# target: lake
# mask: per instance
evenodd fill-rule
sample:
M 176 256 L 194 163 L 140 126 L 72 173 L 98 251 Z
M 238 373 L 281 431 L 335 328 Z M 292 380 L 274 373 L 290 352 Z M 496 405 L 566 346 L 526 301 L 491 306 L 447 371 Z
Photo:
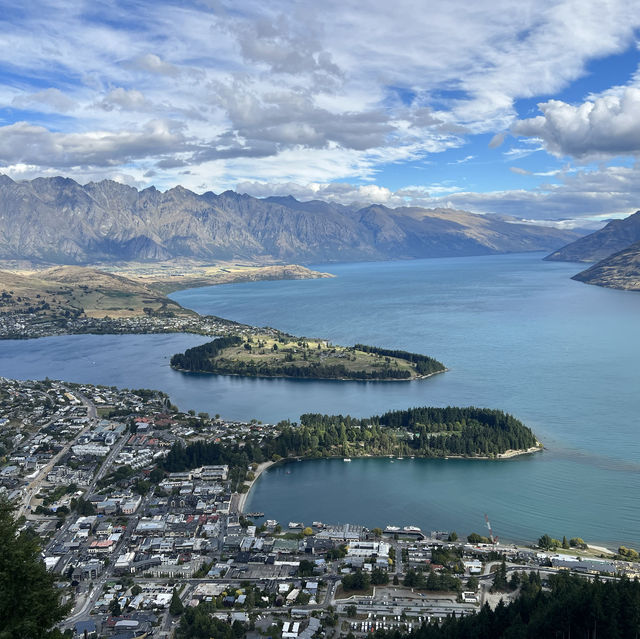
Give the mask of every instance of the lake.
M 290 464 L 269 470 L 257 483 L 247 505 L 282 521 L 352 521 L 371 525 L 416 524 L 428 529 L 447 528 L 460 532 L 481 531 L 486 511 L 497 535 L 507 539 L 534 539 L 546 531 L 554 536 L 580 536 L 591 542 L 640 544 L 640 440 L 640 341 L 637 336 L 640 301 L 639 294 L 588 286 L 569 279 L 581 265 L 541 261 L 542 254 L 515 255 L 318 266 L 337 275 L 334 279 L 245 283 L 180 291 L 171 296 L 189 308 L 256 325 L 269 325 L 298 335 L 321 336 L 342 344 L 360 342 L 424 353 L 441 360 L 450 370 L 431 379 L 408 382 L 355 382 L 246 379 L 177 373 L 167 366 L 170 355 L 206 340 L 202 337 L 185 335 L 69 336 L 0 343 L 0 375 L 19 378 L 56 378 L 129 387 L 154 387 L 167 391 L 181 408 L 272 422 L 310 412 L 338 413 L 364 416 L 416 405 L 474 405 L 501 408 L 516 415 L 532 428 L 548 449 L 536 456 L 501 462 L 416 460 L 355 460 L 349 464 L 334 459 Z

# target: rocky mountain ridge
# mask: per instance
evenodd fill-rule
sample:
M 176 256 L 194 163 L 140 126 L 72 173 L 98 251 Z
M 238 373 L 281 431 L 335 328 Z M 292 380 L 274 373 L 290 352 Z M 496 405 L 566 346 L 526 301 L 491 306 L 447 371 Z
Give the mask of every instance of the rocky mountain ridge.
M 601 229 L 582 237 L 550 254 L 544 259 L 554 261 L 587 262 L 597 262 L 625 249 L 634 243 L 640 241 L 640 211 L 637 212 L 623 219 L 613 220 Z
M 611 288 L 640 291 L 640 240 L 621 251 L 617 252 L 571 278 L 585 283 Z
M 363 207 L 341 205 L 322 201 L 300 202 L 291 197 L 256 198 L 229 191 L 217 195 L 211 192 L 200 195 L 179 186 L 162 192 L 152 187 L 140 191 L 112 180 L 82 185 L 67 177 L 45 178 L 16 182 L 0 174 L 0 259 L 56 264 L 95 264 L 125 261 L 154 261 L 184 258 L 206 261 L 241 260 L 264 263 L 285 262 L 309 263 L 417 258 L 551 250 L 577 238 L 579 233 L 520 223 L 514 220 L 445 209 L 400 208 L 392 209 L 379 205 Z

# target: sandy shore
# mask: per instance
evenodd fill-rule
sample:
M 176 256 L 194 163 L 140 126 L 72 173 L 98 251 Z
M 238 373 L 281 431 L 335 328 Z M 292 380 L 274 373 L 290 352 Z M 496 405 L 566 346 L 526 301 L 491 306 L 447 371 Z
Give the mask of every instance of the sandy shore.
M 590 544 L 586 544 L 588 549 L 599 553 L 616 555 L 616 551 L 607 548 L 603 546 L 594 545 Z
M 254 473 L 254 479 L 250 482 L 249 487 L 247 491 L 239 494 L 239 498 L 237 504 L 237 511 L 239 514 L 243 513 L 245 504 L 251 490 L 252 490 L 253 486 L 263 472 L 268 468 L 276 463 L 272 461 L 267 461 L 260 464 Z
M 543 450 L 543 446 L 540 442 L 538 445 L 529 448 L 525 450 L 508 450 L 496 456 L 499 459 L 505 459 L 514 457 L 522 455 L 534 453 Z
M 499 453 L 493 457 L 487 456 L 473 456 L 451 455 L 447 455 L 441 459 L 454 459 L 477 460 L 481 461 L 485 460 L 508 459 L 524 455 L 532 454 L 544 450 L 542 443 L 538 442 L 538 445 L 525 449 L 508 450 L 503 453 Z M 438 459 L 436 458 L 422 457 L 426 459 Z M 422 458 L 421 456 L 416 458 Z

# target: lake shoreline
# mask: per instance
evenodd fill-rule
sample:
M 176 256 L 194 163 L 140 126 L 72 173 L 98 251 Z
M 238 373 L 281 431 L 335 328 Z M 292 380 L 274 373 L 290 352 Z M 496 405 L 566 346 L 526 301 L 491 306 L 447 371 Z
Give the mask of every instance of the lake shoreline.
M 311 520 L 317 505 L 320 519 L 379 525 L 378 510 L 385 521 L 472 531 L 483 527 L 483 513 L 488 512 L 497 534 L 506 539 L 535 539 L 545 532 L 556 538 L 579 536 L 612 549 L 622 545 L 637 547 L 640 515 L 637 510 L 638 476 L 637 396 L 639 344 L 636 338 L 640 297 L 573 282 L 567 264 L 544 262 L 533 254 L 385 263 L 331 265 L 334 279 L 194 289 L 171 296 L 185 307 L 251 324 L 276 326 L 294 334 L 325 335 L 336 343 L 368 342 L 419 352 L 432 352 L 450 366 L 451 372 L 420 384 L 350 383 L 317 380 L 305 385 L 294 379 L 267 379 L 181 374 L 170 369 L 167 356 L 212 339 L 199 335 L 78 335 L 0 343 L 1 375 L 22 379 L 53 378 L 128 388 L 158 388 L 168 393 L 175 406 L 246 421 L 256 418 L 272 425 L 287 419 L 295 421 L 305 412 L 347 414 L 359 419 L 412 406 L 496 406 L 523 420 L 549 448 L 541 455 L 523 455 L 497 463 L 437 462 L 370 462 L 371 472 L 367 461 L 334 462 L 323 472 L 310 471 L 317 462 L 290 467 L 294 480 L 279 467 L 253 486 L 244 510 L 268 511 L 276 519 Z M 322 509 L 320 502 L 332 499 L 336 507 Z M 304 488 L 298 486 L 298 477 L 311 480 Z M 383 482 L 376 477 L 377 466 L 385 473 Z
M 246 378 L 251 379 L 276 379 L 274 380 L 289 379 L 299 381 L 307 381 L 311 382 L 318 381 L 362 382 L 408 382 L 417 381 L 425 379 L 448 372 L 448 368 L 425 375 L 418 375 L 414 377 L 397 379 L 398 378 L 366 378 L 326 377 L 312 377 L 292 376 L 278 375 L 280 376 L 260 375 L 245 375 L 238 373 L 230 373 L 228 372 L 220 373 L 209 371 L 195 371 L 171 366 L 172 370 L 182 373 L 189 374 L 217 376 Z

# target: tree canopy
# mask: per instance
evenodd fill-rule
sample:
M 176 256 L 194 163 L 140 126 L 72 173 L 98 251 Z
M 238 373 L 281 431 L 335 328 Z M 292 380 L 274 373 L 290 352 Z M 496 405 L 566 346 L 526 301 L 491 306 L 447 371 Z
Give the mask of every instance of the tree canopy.
M 519 594 L 513 602 L 507 605 L 501 601 L 493 611 L 485 604 L 477 614 L 459 618 L 447 618 L 440 626 L 436 623 L 426 624 L 409 634 L 398 631 L 378 631 L 375 636 L 379 639 L 537 639 L 543 637 L 554 637 L 567 639 L 571 637 L 606 637 L 610 639 L 636 639 L 640 632 L 640 582 L 625 579 L 609 582 L 597 580 L 591 581 L 564 573 L 549 576 L 549 589 L 542 589 L 539 576 L 536 572 L 521 577 Z
M 60 592 L 55 586 L 54 577 L 48 572 L 42 559 L 39 541 L 35 534 L 28 530 L 20 531 L 14 515 L 12 506 L 7 500 L 0 500 L 0 639 L 47 639 L 63 636 L 54 626 L 64 618 L 68 609 L 60 604 Z

